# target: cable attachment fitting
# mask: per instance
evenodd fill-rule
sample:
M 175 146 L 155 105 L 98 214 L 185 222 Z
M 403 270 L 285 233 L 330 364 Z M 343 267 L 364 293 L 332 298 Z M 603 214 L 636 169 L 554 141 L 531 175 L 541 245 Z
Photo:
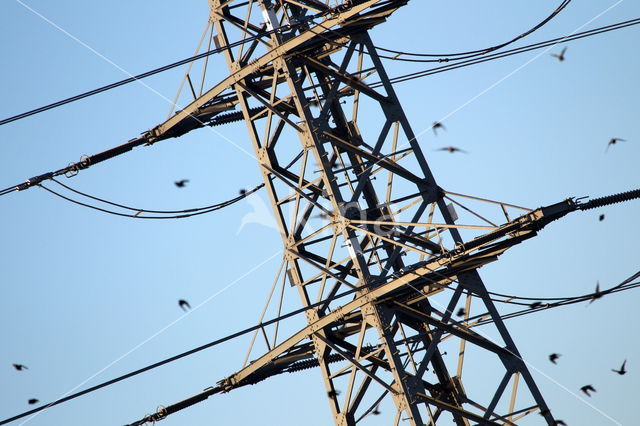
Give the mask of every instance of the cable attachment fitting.
M 68 178 L 74 177 L 75 176 L 79 173 L 80 169 L 80 168 L 77 163 L 70 163 L 67 167 L 64 172 L 64 176 Z
M 27 180 L 23 183 L 15 187 L 16 190 L 21 191 L 29 188 L 33 186 L 39 185 L 42 181 L 47 180 L 53 178 L 54 174 L 53 172 L 49 172 L 47 173 L 33 177 Z

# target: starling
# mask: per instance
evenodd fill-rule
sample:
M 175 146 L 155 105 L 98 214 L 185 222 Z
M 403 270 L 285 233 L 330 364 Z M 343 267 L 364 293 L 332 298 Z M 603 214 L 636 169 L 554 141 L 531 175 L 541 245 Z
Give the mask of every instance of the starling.
M 463 153 L 468 153 L 468 152 L 458 148 L 457 147 L 449 146 L 450 147 L 445 147 L 435 150 L 438 151 L 446 151 L 450 153 L 460 152 Z
M 240 189 L 239 192 L 240 195 L 242 196 L 246 195 L 247 192 L 246 189 Z
M 21 371 L 29 368 L 25 365 L 21 364 L 12 364 L 13 368 L 19 371 Z
M 596 285 L 596 288 L 594 293 L 593 294 L 589 303 L 590 304 L 597 299 L 601 298 L 604 295 L 602 294 L 604 293 L 600 292 L 599 285 L 599 280 Z
M 557 364 L 556 360 L 562 355 L 555 353 L 553 353 L 549 355 L 549 359 L 553 364 Z
M 459 308 L 459 309 L 456 314 L 459 318 L 460 317 L 464 316 L 466 312 L 464 308 Z
M 327 395 L 331 398 L 337 397 L 341 392 L 338 390 L 332 390 L 327 392 Z
M 626 140 L 619 138 L 611 138 L 609 141 L 605 150 L 605 152 L 608 150 L 611 145 L 615 145 L 618 142 L 626 141 Z
M 603 214 L 602 213 L 599 217 L 599 221 L 603 221 L 605 219 L 605 215 Z
M 625 360 L 619 370 L 612 369 L 612 371 L 620 375 L 624 375 L 627 372 L 625 368 L 626 364 L 626 360 Z
M 590 397 L 591 396 L 589 392 L 596 392 L 595 388 L 591 385 L 586 385 L 580 388 L 580 390 L 588 396 Z
M 28 400 L 28 404 L 31 405 L 33 405 L 39 402 L 39 400 L 35 398 L 32 398 Z
M 567 49 L 568 48 L 564 47 L 561 52 L 560 54 L 550 54 L 551 56 L 556 58 L 561 62 L 565 60 L 565 59 L 564 55 Z
M 183 180 L 176 181 L 173 183 L 177 186 L 175 187 L 181 188 L 185 187 L 189 180 L 185 179 L 181 179 Z
M 178 302 L 179 306 L 185 311 L 191 309 L 190 305 L 186 300 L 182 299 L 181 298 Z
M 445 126 L 441 123 L 437 121 L 435 121 L 432 126 L 432 131 L 433 129 L 434 135 L 438 136 L 437 135 L 437 129 L 440 128 L 444 130 L 446 130 Z

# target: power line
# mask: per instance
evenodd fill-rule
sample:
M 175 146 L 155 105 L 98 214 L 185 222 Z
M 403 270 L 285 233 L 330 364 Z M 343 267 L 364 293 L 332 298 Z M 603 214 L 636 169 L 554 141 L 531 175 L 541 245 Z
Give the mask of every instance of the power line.
M 571 0 L 564 0 L 552 13 L 539 23 L 530 29 L 522 33 L 506 42 L 483 49 L 455 53 L 441 54 L 415 53 L 396 50 L 376 46 L 376 49 L 398 55 L 403 55 L 421 57 L 438 57 L 439 59 L 421 61 L 421 60 L 406 59 L 384 56 L 380 56 L 384 58 L 410 62 L 447 62 L 449 57 L 458 57 L 454 60 L 460 60 L 483 55 L 502 48 L 514 43 L 519 40 L 531 34 L 539 29 L 547 23 L 567 7 Z
M 133 214 L 124 213 L 106 209 L 82 202 L 63 195 L 41 184 L 37 185 L 43 189 L 56 196 L 72 203 L 85 207 L 106 213 L 119 216 L 140 219 L 180 219 L 209 213 L 231 205 L 247 197 L 253 193 L 264 187 L 264 183 L 242 193 L 238 196 L 229 200 L 216 204 L 204 207 L 188 209 L 179 211 L 172 211 L 168 210 L 164 211 L 141 209 L 138 209 L 112 202 L 78 191 L 52 178 L 51 180 L 69 190 L 83 196 L 111 205 L 137 212 Z M 147 213 L 164 214 L 164 216 L 144 216 L 139 214 L 141 213 Z
M 640 24 L 640 17 L 630 20 L 562 37 L 560 37 L 513 49 L 484 56 L 480 58 L 467 60 L 428 69 L 394 77 L 389 80 L 394 84 L 439 73 L 469 66 L 526 52 L 550 46 L 561 43 L 588 37 Z M 370 85 L 371 88 L 381 87 L 382 82 L 375 82 Z
M 61 404 L 138 375 L 218 345 L 264 327 L 289 318 L 314 308 L 324 305 L 327 301 L 321 301 L 293 311 L 221 338 L 147 366 L 107 381 L 44 405 L 0 421 L 0 426 L 39 412 L 56 405 Z M 585 295 L 570 297 L 571 302 L 550 304 L 534 309 L 529 309 L 510 313 L 500 317 L 507 319 L 569 304 L 589 300 L 593 297 L 593 293 Z M 639 271 L 621 283 L 609 289 L 601 291 L 603 295 L 629 290 L 640 286 L 640 282 L 630 282 L 640 276 Z M 362 290 L 362 286 L 334 296 L 336 300 Z M 481 321 L 469 327 L 475 327 L 491 323 L 492 320 Z M 484 313 L 467 319 L 466 321 L 483 318 Z M 528 299 L 524 297 L 510 296 L 515 298 Z M 542 298 L 538 300 L 546 300 Z

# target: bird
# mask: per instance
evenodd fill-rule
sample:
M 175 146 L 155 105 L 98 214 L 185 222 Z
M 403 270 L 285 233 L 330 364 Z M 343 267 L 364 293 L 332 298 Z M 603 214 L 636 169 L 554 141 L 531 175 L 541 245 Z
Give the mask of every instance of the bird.
M 605 215 L 603 214 L 602 213 L 599 217 L 599 221 L 603 221 L 605 219 Z
M 608 151 L 608 150 L 611 145 L 615 145 L 618 142 L 626 141 L 625 139 L 617 138 L 611 138 L 609 141 L 605 150 L 605 152 Z
M 332 398 L 337 396 L 340 395 L 341 392 L 338 390 L 331 390 L 327 392 L 327 395 Z
M 553 364 L 557 364 L 556 360 L 561 356 L 561 354 L 553 353 L 549 355 L 549 359 Z
M 460 152 L 463 153 L 468 153 L 468 152 L 458 148 L 457 147 L 449 146 L 450 147 L 445 147 L 437 149 L 436 151 L 446 151 L 450 153 Z
M 542 306 L 542 302 L 536 301 L 538 302 L 534 302 L 530 304 L 529 305 L 530 309 L 534 309 L 539 307 Z
M 565 59 L 564 55 L 567 49 L 567 47 L 564 47 L 561 52 L 560 54 L 553 54 L 555 53 L 549 54 L 553 57 L 557 58 L 561 62 L 565 60 Z
M 373 415 L 378 415 L 382 413 L 379 410 L 379 405 L 376 405 L 372 412 Z
M 39 402 L 39 400 L 35 398 L 32 398 L 28 400 L 28 404 L 31 405 L 33 405 Z
M 185 179 L 181 179 L 183 180 L 176 181 L 173 183 L 177 186 L 175 187 L 181 188 L 185 187 L 189 180 Z
M 247 191 L 247 190 L 243 188 L 239 190 L 239 194 L 242 196 L 246 195 Z
M 16 363 L 12 364 L 13 368 L 17 370 L 17 371 L 21 371 L 29 368 L 25 365 L 21 364 L 14 364 Z
M 437 129 L 440 128 L 444 130 L 446 130 L 446 127 L 441 123 L 437 121 L 435 121 L 434 123 L 433 121 L 432 129 L 435 135 L 437 136 Z
M 181 298 L 178 302 L 179 306 L 185 311 L 191 309 L 190 305 L 186 300 L 182 299 Z
M 459 309 L 456 314 L 459 318 L 460 317 L 464 316 L 466 312 L 464 308 L 459 308 Z
M 595 388 L 591 385 L 585 385 L 580 388 L 580 390 L 588 396 L 590 397 L 591 396 L 589 392 L 596 392 Z
M 602 294 L 604 293 L 600 292 L 599 285 L 599 280 L 596 285 L 596 288 L 594 293 L 593 294 L 589 303 L 590 304 L 597 299 L 601 298 L 604 295 Z
M 612 369 L 612 371 L 620 375 L 624 375 L 627 372 L 625 368 L 626 362 L 626 360 L 625 360 L 619 370 Z

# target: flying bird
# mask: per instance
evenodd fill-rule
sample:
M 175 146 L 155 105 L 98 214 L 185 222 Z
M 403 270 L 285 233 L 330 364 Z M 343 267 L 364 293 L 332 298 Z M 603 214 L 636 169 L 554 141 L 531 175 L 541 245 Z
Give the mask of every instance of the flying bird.
M 28 400 L 28 404 L 31 405 L 33 405 L 39 402 L 39 400 L 35 398 L 32 398 Z
M 605 215 L 603 214 L 602 213 L 599 217 L 599 221 L 603 221 L 605 219 Z
M 175 187 L 181 188 L 185 187 L 189 180 L 185 179 L 181 179 L 183 180 L 176 181 L 173 183 L 177 186 Z
M 560 62 L 564 61 L 565 59 L 564 55 L 567 49 L 567 47 L 564 47 L 559 55 L 554 53 L 550 54 L 551 56 L 557 58 Z
M 191 309 L 190 305 L 186 300 L 182 299 L 181 298 L 178 302 L 179 306 L 185 311 Z
M 464 316 L 466 312 L 464 308 L 459 308 L 459 309 L 456 314 L 459 318 L 460 317 Z
M 240 189 L 239 192 L 239 194 L 243 196 L 247 193 L 247 190 L 243 188 L 244 189 Z
M 449 146 L 450 147 L 445 147 L 437 149 L 436 151 L 446 151 L 450 153 L 460 152 L 463 153 L 468 153 L 468 152 L 458 148 L 457 147 Z
M 584 385 L 579 389 L 589 397 L 591 396 L 589 392 L 596 392 L 595 388 L 591 385 Z
M 341 392 L 338 390 L 332 390 L 327 392 L 327 395 L 332 398 L 337 396 L 340 395 Z
M 625 139 L 617 138 L 611 138 L 609 141 L 605 150 L 605 152 L 608 151 L 608 150 L 611 145 L 615 145 L 618 142 L 626 141 Z
M 17 370 L 17 371 L 21 371 L 29 368 L 25 365 L 19 364 L 12 364 L 13 368 Z
M 553 353 L 549 355 L 549 359 L 553 364 L 557 364 L 556 360 L 561 356 L 561 354 Z
M 599 285 L 599 280 L 596 285 L 596 288 L 594 293 L 593 294 L 589 303 L 590 304 L 597 299 L 601 298 L 604 295 L 602 294 L 604 293 L 600 292 Z
M 624 375 L 627 372 L 625 368 L 626 364 L 626 360 L 625 360 L 619 370 L 612 369 L 612 371 L 620 375 Z
M 439 128 L 445 130 L 446 130 L 446 127 L 441 123 L 437 121 L 435 121 L 432 126 L 432 129 L 435 135 L 437 136 L 437 129 Z

